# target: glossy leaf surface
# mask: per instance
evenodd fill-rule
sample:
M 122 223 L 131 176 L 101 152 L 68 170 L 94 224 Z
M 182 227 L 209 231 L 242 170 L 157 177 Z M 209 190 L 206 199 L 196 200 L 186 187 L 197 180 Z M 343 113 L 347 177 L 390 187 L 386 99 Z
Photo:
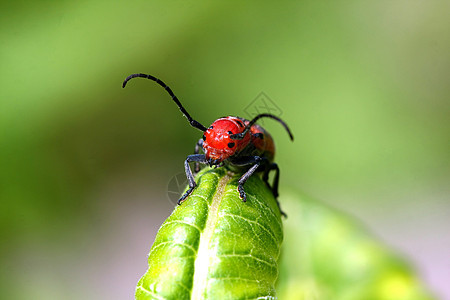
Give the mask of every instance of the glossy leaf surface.
M 196 179 L 198 186 L 182 205 L 176 207 L 174 211 L 161 227 L 149 254 L 149 269 L 139 281 L 136 291 L 136 299 L 253 299 L 257 298 L 268 299 L 275 296 L 275 284 L 278 274 L 278 266 L 277 262 L 283 237 L 280 213 L 276 203 L 270 191 L 258 176 L 252 176 L 245 185 L 248 200 L 244 204 L 237 193 L 237 182 L 240 175 L 227 172 L 225 168 L 203 170 Z

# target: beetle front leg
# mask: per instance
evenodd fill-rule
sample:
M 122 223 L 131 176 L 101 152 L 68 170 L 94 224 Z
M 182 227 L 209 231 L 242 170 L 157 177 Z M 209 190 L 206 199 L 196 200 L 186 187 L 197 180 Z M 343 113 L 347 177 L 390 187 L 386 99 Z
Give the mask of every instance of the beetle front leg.
M 243 186 L 245 183 L 250 177 L 258 168 L 261 164 L 263 160 L 264 159 L 258 156 L 254 156 L 252 157 L 247 157 L 240 161 L 237 165 L 246 165 L 253 164 L 253 166 L 239 179 L 238 183 L 238 187 L 239 195 L 243 202 L 246 202 L 247 198 L 245 191 Z
M 203 138 L 199 139 L 195 146 L 194 153 L 195 154 L 199 154 L 201 149 L 203 145 Z M 194 168 L 194 172 L 195 174 L 199 172 L 200 170 L 200 164 L 199 162 L 195 162 Z
M 196 186 L 196 183 L 191 169 L 189 163 L 192 162 L 201 163 L 205 163 L 206 165 L 207 161 L 206 158 L 204 154 L 195 154 L 193 155 L 189 155 L 185 161 L 184 166 L 185 164 L 185 172 L 188 180 L 189 186 L 189 188 L 187 192 L 183 194 L 183 196 L 177 201 L 178 205 L 180 205 L 192 192 Z

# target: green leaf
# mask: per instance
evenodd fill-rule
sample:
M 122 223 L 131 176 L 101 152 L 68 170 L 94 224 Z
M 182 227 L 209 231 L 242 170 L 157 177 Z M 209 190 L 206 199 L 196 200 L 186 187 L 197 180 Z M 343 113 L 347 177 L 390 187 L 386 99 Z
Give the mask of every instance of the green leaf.
M 225 168 L 212 169 L 206 168 L 197 177 L 198 186 L 187 200 L 175 209 L 169 218 L 161 226 L 149 255 L 149 269 L 137 284 L 136 299 L 253 299 L 257 298 L 268 299 L 275 297 L 275 284 L 278 274 L 278 266 L 277 262 L 283 237 L 282 224 L 279 210 L 271 192 L 258 176 L 252 176 L 245 185 L 247 196 L 247 202 L 242 202 L 237 192 L 237 181 L 241 175 L 228 172 Z
M 290 217 L 284 222 L 285 240 L 283 244 L 279 281 L 277 288 L 280 299 L 311 299 L 320 300 L 335 299 L 356 300 L 365 299 L 388 300 L 416 300 L 434 299 L 430 294 L 408 264 L 402 258 L 395 254 L 378 240 L 370 235 L 360 222 L 317 201 L 291 191 L 282 191 L 281 204 Z

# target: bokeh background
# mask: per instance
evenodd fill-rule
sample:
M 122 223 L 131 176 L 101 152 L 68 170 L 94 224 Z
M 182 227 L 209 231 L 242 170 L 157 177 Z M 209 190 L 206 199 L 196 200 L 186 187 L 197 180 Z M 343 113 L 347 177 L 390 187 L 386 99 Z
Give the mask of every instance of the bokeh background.
M 183 162 L 201 133 L 190 127 L 165 92 L 152 82 L 137 78 L 122 90 L 121 82 L 130 73 L 143 72 L 157 76 L 169 84 L 193 116 L 206 126 L 222 115 L 246 116 L 245 109 L 262 91 L 276 104 L 296 136 L 292 144 L 278 123 L 264 121 L 277 142 L 277 159 L 282 171 L 282 186 L 300 190 L 359 218 L 379 237 L 415 265 L 420 275 L 436 294 L 450 299 L 450 240 L 449 165 L 450 25 L 448 1 L 299 1 L 295 2 L 137 1 L 25 1 L 1 1 L 0 12 L 0 237 L 0 289 L 5 299 L 132 299 L 137 281 L 147 268 L 146 258 L 157 229 L 174 207 L 167 197 L 167 186 L 172 177 L 183 171 Z

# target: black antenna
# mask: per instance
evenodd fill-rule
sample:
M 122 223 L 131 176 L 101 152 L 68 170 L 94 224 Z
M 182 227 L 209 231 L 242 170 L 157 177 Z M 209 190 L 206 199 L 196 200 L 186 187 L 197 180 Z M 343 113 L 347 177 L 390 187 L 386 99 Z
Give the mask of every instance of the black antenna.
M 207 128 L 197 121 L 193 119 L 182 105 L 169 86 L 167 86 L 164 82 L 157 78 L 151 75 L 149 75 L 140 73 L 138 74 L 133 74 L 127 77 L 124 81 L 122 85 L 124 89 L 128 81 L 134 78 L 139 77 L 149 79 L 153 81 L 154 81 L 165 89 L 169 94 L 172 98 L 172 99 L 177 105 L 180 110 L 183 114 L 188 120 L 191 126 L 200 130 L 203 132 L 207 130 Z
M 281 123 L 288 133 L 290 137 L 290 138 L 293 142 L 293 136 L 289 128 L 286 123 L 279 118 L 274 115 L 270 114 L 266 114 L 264 113 L 258 115 L 251 120 L 247 125 L 243 132 L 236 134 L 231 135 L 230 138 L 232 139 L 239 140 L 244 138 L 244 137 L 250 129 L 256 122 L 258 120 L 265 117 L 273 119 Z

